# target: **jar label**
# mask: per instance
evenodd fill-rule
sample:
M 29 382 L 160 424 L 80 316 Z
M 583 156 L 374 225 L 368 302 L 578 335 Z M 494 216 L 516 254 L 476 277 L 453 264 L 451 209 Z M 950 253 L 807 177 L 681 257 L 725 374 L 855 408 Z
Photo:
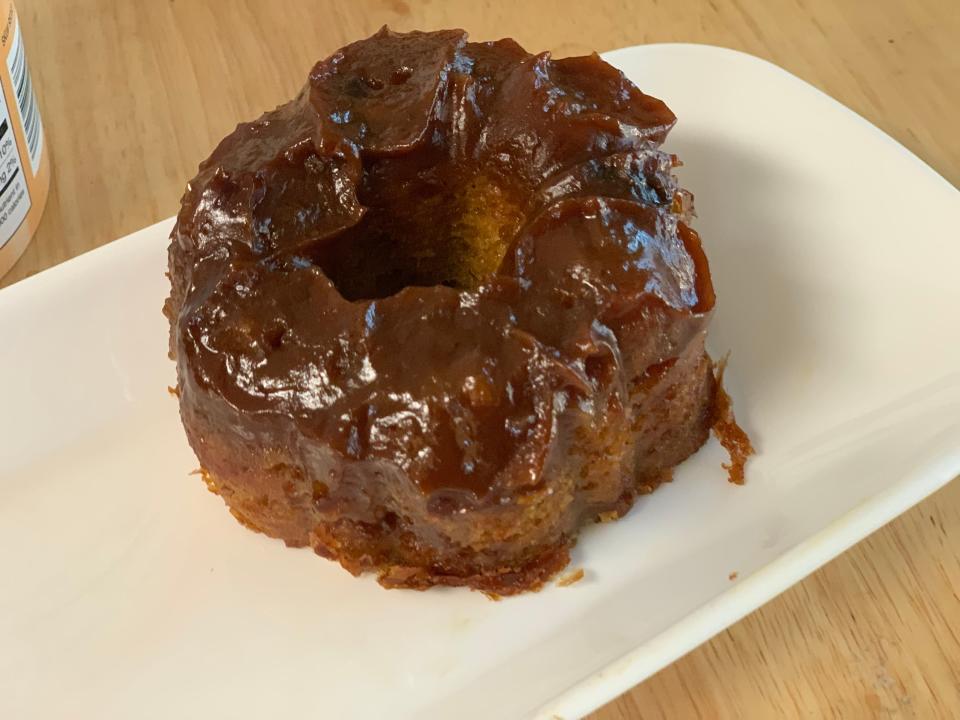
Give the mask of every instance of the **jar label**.
M 37 227 L 48 193 L 50 174 L 48 152 L 45 147 L 44 130 L 34 89 L 19 19 L 12 2 L 8 0 L 0 0 L 0 276 L 10 267 L 26 246 Z
M 16 233 L 31 207 L 31 202 L 26 177 L 11 122 L 9 107 L 5 97 L 0 100 L 0 248 Z M 18 26 L 14 42 L 14 50 L 19 46 L 19 55 L 21 59 L 16 61 L 22 77 L 26 77 L 26 87 L 30 97 L 24 101 L 35 109 L 36 103 L 32 98 L 29 76 L 26 72 L 23 49 Z M 38 163 L 40 153 L 38 148 L 36 155 Z M 10 52 L 10 57 L 14 58 L 14 53 Z

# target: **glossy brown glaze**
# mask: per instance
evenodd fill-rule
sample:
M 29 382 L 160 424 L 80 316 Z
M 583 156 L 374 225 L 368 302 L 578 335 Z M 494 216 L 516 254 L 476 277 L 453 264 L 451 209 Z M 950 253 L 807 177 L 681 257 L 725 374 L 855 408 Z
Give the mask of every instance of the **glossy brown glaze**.
M 670 174 L 676 159 L 658 149 L 676 119 L 661 101 L 645 95 L 597 56 L 557 60 L 527 53 L 511 40 L 469 44 L 463 31 L 398 34 L 384 30 L 317 63 L 299 97 L 252 123 L 242 124 L 219 145 L 187 188 L 171 243 L 171 352 L 177 360 L 181 410 L 189 439 L 215 488 L 242 522 L 340 561 L 351 570 L 377 569 L 386 585 L 464 584 L 496 593 L 534 587 L 561 567 L 580 524 L 603 513 L 619 512 L 703 442 L 713 416 L 714 378 L 702 345 L 714 295 L 699 238 L 684 222 L 690 202 Z

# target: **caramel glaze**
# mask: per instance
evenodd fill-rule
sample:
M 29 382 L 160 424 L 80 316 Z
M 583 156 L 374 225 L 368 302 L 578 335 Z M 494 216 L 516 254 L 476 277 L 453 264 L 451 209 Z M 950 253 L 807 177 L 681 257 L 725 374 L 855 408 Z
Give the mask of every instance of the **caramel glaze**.
M 578 526 L 602 514 L 619 513 L 704 441 L 711 421 L 715 382 L 702 344 L 715 296 L 698 236 L 684 221 L 690 203 L 670 172 L 677 160 L 658 148 L 676 120 L 664 103 L 643 93 L 596 55 L 558 60 L 528 53 L 511 40 L 471 44 L 462 30 L 399 34 L 385 29 L 318 62 L 296 99 L 238 128 L 218 146 L 187 187 L 171 242 L 171 353 L 177 359 L 181 410 L 188 437 L 212 483 L 241 521 L 293 545 L 309 545 L 353 571 L 375 569 L 387 585 L 465 584 L 497 594 L 535 587 L 563 566 Z

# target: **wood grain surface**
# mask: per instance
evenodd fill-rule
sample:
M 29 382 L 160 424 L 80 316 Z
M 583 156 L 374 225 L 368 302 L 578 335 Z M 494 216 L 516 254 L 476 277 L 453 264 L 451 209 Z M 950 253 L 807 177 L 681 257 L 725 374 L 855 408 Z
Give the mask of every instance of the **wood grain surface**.
M 28 251 L 0 285 L 6 285 L 174 213 L 184 184 L 217 141 L 239 122 L 290 98 L 315 60 L 385 24 L 399 30 L 464 26 L 476 40 L 513 36 L 529 49 L 567 55 L 642 43 L 688 40 L 737 48 L 775 62 L 831 94 L 903 143 L 955 185 L 960 184 L 960 3 L 956 0 L 783 0 L 483 1 L 462 2 L 271 0 L 16 0 L 52 154 L 53 187 L 43 223 Z M 960 718 L 960 483 L 955 482 L 749 617 L 591 716 L 595 720 L 623 718 Z M 948 228 L 943 241 L 959 241 L 958 228 Z M 896 178 L 891 178 L 890 202 L 896 202 Z

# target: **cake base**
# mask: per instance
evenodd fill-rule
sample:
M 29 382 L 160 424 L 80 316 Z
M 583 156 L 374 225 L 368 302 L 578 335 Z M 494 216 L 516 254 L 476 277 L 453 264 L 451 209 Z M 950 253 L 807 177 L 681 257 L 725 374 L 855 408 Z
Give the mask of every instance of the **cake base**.
M 638 497 L 647 494 L 672 477 L 672 469 L 703 446 L 716 419 L 714 409 L 719 388 L 712 363 L 700 345 L 665 368 L 653 368 L 637 379 L 632 390 L 634 423 L 565 423 L 559 430 L 571 451 L 563 461 L 550 462 L 558 474 L 547 473 L 543 486 L 515 496 L 509 504 L 484 506 L 466 513 L 445 511 L 386 467 L 369 471 L 382 473 L 381 483 L 351 483 L 349 470 L 320 450 L 308 468 L 288 447 L 263 452 L 259 442 L 237 443 L 220 430 L 220 420 L 194 414 L 189 402 L 182 405 L 190 442 L 204 460 L 203 476 L 210 490 L 222 497 L 233 515 L 246 527 L 284 541 L 289 547 L 311 547 L 317 554 L 337 562 L 354 575 L 372 571 L 384 587 L 423 590 L 433 586 L 466 586 L 497 597 L 538 589 L 567 566 L 580 527 L 591 522 L 615 520 L 628 512 Z M 605 447 L 608 451 L 583 452 L 581 448 Z

